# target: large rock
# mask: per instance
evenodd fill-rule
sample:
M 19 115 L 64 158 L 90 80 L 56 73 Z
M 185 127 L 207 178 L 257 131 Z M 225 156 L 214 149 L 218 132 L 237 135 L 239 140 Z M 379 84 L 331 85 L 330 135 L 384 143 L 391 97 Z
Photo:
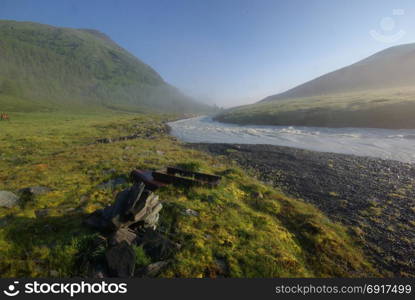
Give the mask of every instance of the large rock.
M 134 251 L 130 245 L 126 241 L 122 241 L 121 243 L 115 246 L 108 248 L 105 254 L 105 256 L 108 268 L 109 274 L 112 277 L 118 277 L 125 278 L 132 277 L 134 273 L 136 256 Z
M 146 189 L 144 183 L 140 184 L 137 184 L 117 194 L 116 199 L 114 204 L 94 213 L 86 220 L 86 224 L 99 230 L 106 231 L 102 229 L 112 229 L 126 228 L 138 223 L 144 224 L 144 226 L 155 229 L 159 218 L 159 213 L 162 208 L 162 206 L 157 195 Z
M 159 197 L 151 191 L 147 189 L 144 183 L 132 185 L 131 188 L 124 190 L 117 194 L 115 201 L 112 205 L 96 211 L 90 215 L 85 219 L 84 224 L 100 231 L 103 233 L 111 234 L 110 241 L 113 245 L 119 244 L 121 240 L 126 242 L 131 245 L 135 239 L 134 233 L 130 229 L 138 231 L 141 229 L 149 229 L 156 230 L 160 211 L 163 207 L 159 200 Z
M 176 243 L 169 239 L 161 233 L 157 231 L 151 229 L 147 229 L 140 233 L 137 239 L 137 244 L 143 247 L 146 253 L 154 260 L 158 261 L 165 260 L 169 258 L 182 247 L 180 244 Z
M 117 229 L 116 228 L 111 221 L 107 219 L 104 215 L 104 210 L 97 210 L 91 214 L 84 220 L 84 224 L 88 226 L 101 232 L 106 232 L 104 233 L 112 232 Z
M 130 189 L 126 189 L 118 193 L 116 197 L 115 202 L 113 205 L 105 207 L 104 209 L 100 209 L 89 215 L 85 221 L 84 220 L 85 225 L 98 230 L 102 232 L 115 232 L 123 223 L 124 216 L 126 209 L 130 196 Z
M 32 186 L 34 187 L 29 187 L 21 189 L 18 192 L 20 196 L 20 205 L 24 206 L 28 203 L 34 201 L 36 196 L 44 194 L 51 192 L 51 189 L 47 187 L 41 186 Z
M 18 205 L 19 203 L 19 197 L 14 194 L 14 193 L 7 191 L 0 191 L 0 207 L 11 208 Z

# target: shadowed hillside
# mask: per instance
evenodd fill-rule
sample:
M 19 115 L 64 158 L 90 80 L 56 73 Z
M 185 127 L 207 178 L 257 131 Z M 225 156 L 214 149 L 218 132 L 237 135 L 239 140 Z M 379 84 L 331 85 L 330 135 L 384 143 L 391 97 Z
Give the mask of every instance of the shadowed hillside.
M 25 111 L 36 110 L 94 108 L 92 109 L 104 108 L 133 111 L 152 110 L 150 111 L 191 112 L 210 109 L 206 106 L 195 102 L 182 94 L 178 90 L 166 83 L 156 71 L 119 46 L 103 33 L 94 30 L 62 28 L 28 22 L 0 21 L 0 108 L 4 111 Z

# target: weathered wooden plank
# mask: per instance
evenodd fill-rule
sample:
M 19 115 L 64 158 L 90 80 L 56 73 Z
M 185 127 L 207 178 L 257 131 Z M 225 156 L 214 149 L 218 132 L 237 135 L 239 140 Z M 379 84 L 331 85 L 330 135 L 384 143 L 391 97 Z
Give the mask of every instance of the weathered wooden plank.
M 173 167 L 167 167 L 167 174 L 171 175 L 175 175 L 178 174 L 182 176 L 191 177 L 197 180 L 213 183 L 218 183 L 221 179 L 221 177 L 216 175 L 209 174 L 185 170 Z
M 146 188 L 153 191 L 157 189 L 166 185 L 165 183 L 155 180 L 153 176 L 153 172 L 151 171 L 147 171 L 136 169 L 131 172 L 130 177 L 132 181 L 136 183 L 143 182 L 146 186 Z

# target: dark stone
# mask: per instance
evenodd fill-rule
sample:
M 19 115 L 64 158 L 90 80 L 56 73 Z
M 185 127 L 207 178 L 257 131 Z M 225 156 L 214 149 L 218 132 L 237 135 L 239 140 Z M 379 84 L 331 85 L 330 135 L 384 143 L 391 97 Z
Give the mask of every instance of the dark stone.
M 49 215 L 51 211 L 50 209 L 37 209 L 39 210 L 35 210 L 35 214 L 37 218 L 41 218 L 49 216 Z
M 41 186 L 36 186 L 32 187 L 29 187 L 21 189 L 18 191 L 20 195 L 20 206 L 24 206 L 28 203 L 34 201 L 36 196 L 48 193 L 52 191 L 50 188 Z
M 106 220 L 113 223 L 113 219 L 117 220 L 121 220 L 123 214 L 124 214 L 127 203 L 129 199 L 129 197 L 130 193 L 129 188 L 118 193 L 115 200 L 114 204 L 110 206 L 108 206 L 103 210 L 102 215 Z M 116 222 L 118 223 L 113 225 L 117 228 L 119 227 L 118 221 Z
M 138 235 L 137 244 L 142 246 L 146 253 L 151 257 L 153 261 L 157 261 L 164 260 L 169 258 L 177 251 L 181 248 L 180 244 L 174 242 L 169 239 L 159 232 L 151 229 L 147 229 Z
M 21 189 L 17 192 L 24 194 L 29 194 L 34 196 L 48 193 L 52 191 L 53 190 L 47 187 L 41 186 L 32 186 L 34 187 L 29 187 Z
M 145 183 L 141 183 L 139 184 L 135 184 L 129 189 L 124 190 L 116 195 L 116 199 L 114 204 L 103 209 L 104 210 L 99 210 L 90 215 L 85 222 L 86 225 L 101 231 L 114 231 L 119 228 L 126 228 L 132 226 L 137 223 L 143 224 L 147 227 L 151 227 L 155 228 L 158 220 L 158 214 L 162 206 L 159 201 L 158 196 L 154 194 L 150 191 L 145 189 Z
M 116 229 L 114 225 L 113 225 L 111 221 L 104 217 L 103 212 L 103 210 L 98 210 L 88 216 L 84 221 L 84 224 L 89 227 L 97 230 L 101 232 L 111 232 L 115 230 Z
M 221 276 L 225 276 L 229 275 L 229 268 L 227 260 L 224 258 L 215 258 L 215 264 L 217 268 L 218 272 L 217 276 L 218 275 Z
M 98 263 L 93 266 L 89 275 L 89 277 L 97 279 L 100 279 L 109 277 L 107 267 L 103 264 Z
M 134 184 L 130 189 L 122 191 L 117 195 L 116 200 L 113 206 L 111 207 L 110 218 L 114 225 L 118 228 L 122 226 L 127 227 L 132 224 L 139 221 L 137 214 L 141 213 L 145 208 L 147 199 L 147 195 L 144 191 L 145 185 L 143 184 Z
M 118 277 L 125 278 L 132 277 L 134 273 L 135 264 L 136 256 L 134 251 L 130 245 L 126 241 L 122 241 L 121 243 L 115 246 L 108 248 L 105 254 L 105 258 L 107 263 L 109 274 L 112 277 Z

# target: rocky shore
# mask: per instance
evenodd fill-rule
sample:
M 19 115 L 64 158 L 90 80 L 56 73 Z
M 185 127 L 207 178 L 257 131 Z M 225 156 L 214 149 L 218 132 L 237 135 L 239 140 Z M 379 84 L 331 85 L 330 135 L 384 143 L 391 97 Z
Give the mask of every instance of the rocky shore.
M 324 212 L 332 219 L 341 223 L 350 228 L 350 232 L 362 241 L 366 252 L 374 261 L 379 270 L 387 276 L 415 276 L 415 165 L 395 161 L 349 155 L 317 152 L 293 148 L 267 145 L 201 144 L 189 144 L 190 147 L 209 152 L 216 155 L 222 155 L 237 162 L 261 180 L 279 188 L 285 193 L 302 199 L 315 205 Z

